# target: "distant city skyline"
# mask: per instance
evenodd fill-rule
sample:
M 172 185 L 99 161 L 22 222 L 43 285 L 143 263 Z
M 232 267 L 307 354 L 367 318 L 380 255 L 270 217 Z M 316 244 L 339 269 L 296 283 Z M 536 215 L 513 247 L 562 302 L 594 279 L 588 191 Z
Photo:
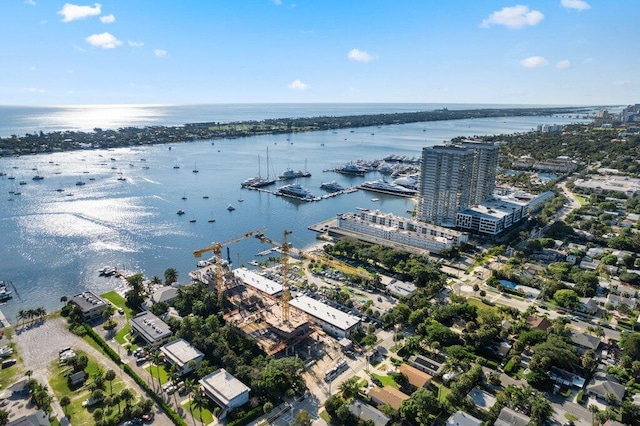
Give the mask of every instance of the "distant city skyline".
M 248 103 L 443 103 L 557 105 L 623 105 L 636 103 L 640 79 L 635 71 L 640 59 L 634 52 L 635 28 L 640 12 L 634 3 L 620 0 L 480 1 L 454 0 L 359 1 L 319 1 L 256 0 L 185 2 L 161 0 L 129 2 L 108 0 L 96 2 L 41 0 L 5 0 L 0 3 L 0 35 L 3 65 L 0 69 L 0 105 L 149 104 Z

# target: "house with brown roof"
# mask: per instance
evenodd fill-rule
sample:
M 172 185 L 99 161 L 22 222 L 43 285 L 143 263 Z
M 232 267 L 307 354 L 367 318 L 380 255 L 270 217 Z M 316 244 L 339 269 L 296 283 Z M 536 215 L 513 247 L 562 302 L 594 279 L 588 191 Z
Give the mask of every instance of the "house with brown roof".
M 430 375 L 414 367 L 407 364 L 401 364 L 398 369 L 398 373 L 399 372 L 406 376 L 409 384 L 413 387 L 417 389 L 424 387 L 431 383 L 433 377 Z
M 409 396 L 405 394 L 397 389 L 390 386 L 385 386 L 382 388 L 375 387 L 370 389 L 368 394 L 372 401 L 373 402 L 378 405 L 388 405 L 397 411 L 399 409 L 403 401 L 409 399 Z
M 526 321 L 526 323 L 531 329 L 535 329 L 543 331 L 545 331 L 552 326 L 552 323 L 545 317 L 543 317 L 529 316 Z

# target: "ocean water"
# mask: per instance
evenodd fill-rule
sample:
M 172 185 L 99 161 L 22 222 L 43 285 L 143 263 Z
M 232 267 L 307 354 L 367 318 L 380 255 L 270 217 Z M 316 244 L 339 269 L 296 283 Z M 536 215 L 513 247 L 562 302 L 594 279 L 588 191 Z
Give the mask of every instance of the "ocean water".
M 332 180 L 350 186 L 382 177 L 375 172 L 363 177 L 350 177 L 323 171 L 357 159 L 380 159 L 391 153 L 420 157 L 423 147 L 434 145 L 455 137 L 528 131 L 540 124 L 576 122 L 574 117 L 518 117 L 417 123 L 344 130 L 185 143 L 107 150 L 89 150 L 20 157 L 0 158 L 0 170 L 15 178 L 0 177 L 0 278 L 14 283 L 18 294 L 0 309 L 14 323 L 18 310 L 43 306 L 49 311 L 61 307 L 60 298 L 88 289 L 99 293 L 123 287 L 119 279 L 98 277 L 99 268 L 110 266 L 162 277 L 166 267 L 177 268 L 181 282 L 188 282 L 188 272 L 195 268 L 194 250 L 231 239 L 250 231 L 265 227 L 270 238 L 279 242 L 285 229 L 294 231 L 288 240 L 299 249 L 315 243 L 315 234 L 306 227 L 359 207 L 374 208 L 405 215 L 415 206 L 413 200 L 362 191 L 309 203 L 240 188 L 240 182 L 257 174 L 275 176 L 287 168 L 308 170 L 313 176 L 297 181 L 316 195 L 322 195 L 321 182 Z M 103 128 L 150 124 L 177 124 L 202 121 L 238 121 L 271 117 L 337 115 L 419 110 L 424 109 L 410 104 L 393 106 L 375 105 L 320 105 L 290 106 L 274 105 L 159 107 L 132 107 L 118 117 L 105 118 L 103 107 L 30 108 L 1 107 L 0 132 L 22 133 L 42 130 Z M 268 247 L 252 237 L 229 246 L 231 260 L 237 265 L 247 263 Z M 175 214 L 179 208 L 187 212 L 181 216 Z M 83 118 L 72 112 L 83 109 Z M 44 180 L 31 180 L 38 173 Z M 231 203 L 236 211 L 226 210 Z

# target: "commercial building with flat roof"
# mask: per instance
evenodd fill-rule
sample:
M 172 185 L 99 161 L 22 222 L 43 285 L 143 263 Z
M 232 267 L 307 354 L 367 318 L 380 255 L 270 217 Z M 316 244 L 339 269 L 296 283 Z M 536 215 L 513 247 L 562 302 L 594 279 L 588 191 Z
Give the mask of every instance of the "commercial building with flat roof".
M 133 337 L 140 337 L 151 346 L 158 346 L 166 342 L 171 337 L 172 333 L 168 325 L 148 310 L 137 315 L 130 319 L 130 324 Z
M 243 405 L 248 402 L 249 396 L 250 388 L 237 379 L 223 368 L 221 368 L 202 378 L 199 382 L 202 389 L 209 398 L 223 409 L 219 417 L 224 418 L 227 411 Z
M 476 204 L 458 213 L 456 220 L 456 226 L 462 229 L 485 234 L 496 235 L 509 228 L 515 224 L 528 217 L 528 203 L 520 201 L 514 198 L 497 196 L 486 200 L 480 204 Z
M 360 318 L 351 314 L 342 311 L 310 297 L 305 295 L 301 295 L 291 300 L 289 305 L 305 313 L 318 325 L 329 334 L 340 338 L 349 336 L 350 332 L 360 324 Z
M 283 287 L 282 284 L 278 283 L 244 267 L 233 270 L 234 276 L 244 284 L 252 287 L 257 290 L 270 296 L 277 297 L 281 295 Z
M 85 291 L 72 297 L 70 302 L 76 305 L 80 309 L 82 317 L 86 322 L 102 316 L 103 312 L 107 309 L 108 303 L 104 300 L 90 291 Z
M 183 339 L 179 339 L 163 345 L 160 349 L 163 354 L 164 354 L 166 362 L 176 366 L 180 375 L 187 374 L 198 366 L 202 360 L 204 355 L 199 350 Z
M 356 213 L 345 213 L 337 215 L 337 227 L 336 231 L 345 230 L 358 236 L 373 238 L 380 244 L 384 245 L 387 240 L 391 245 L 395 244 L 427 251 L 437 253 L 468 241 L 468 235 L 463 232 L 388 213 L 384 213 L 378 210 L 362 211 Z

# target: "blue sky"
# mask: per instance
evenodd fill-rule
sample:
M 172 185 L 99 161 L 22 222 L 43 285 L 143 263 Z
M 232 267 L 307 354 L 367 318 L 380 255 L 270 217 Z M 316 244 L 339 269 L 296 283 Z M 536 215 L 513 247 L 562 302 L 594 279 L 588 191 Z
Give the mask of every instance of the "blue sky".
M 69 3 L 53 0 L 0 0 L 0 105 L 255 103 L 314 102 L 382 102 L 594 105 L 639 103 L 640 73 L 636 31 L 640 10 L 632 0 L 547 0 L 543 1 L 437 0 L 130 0 Z

